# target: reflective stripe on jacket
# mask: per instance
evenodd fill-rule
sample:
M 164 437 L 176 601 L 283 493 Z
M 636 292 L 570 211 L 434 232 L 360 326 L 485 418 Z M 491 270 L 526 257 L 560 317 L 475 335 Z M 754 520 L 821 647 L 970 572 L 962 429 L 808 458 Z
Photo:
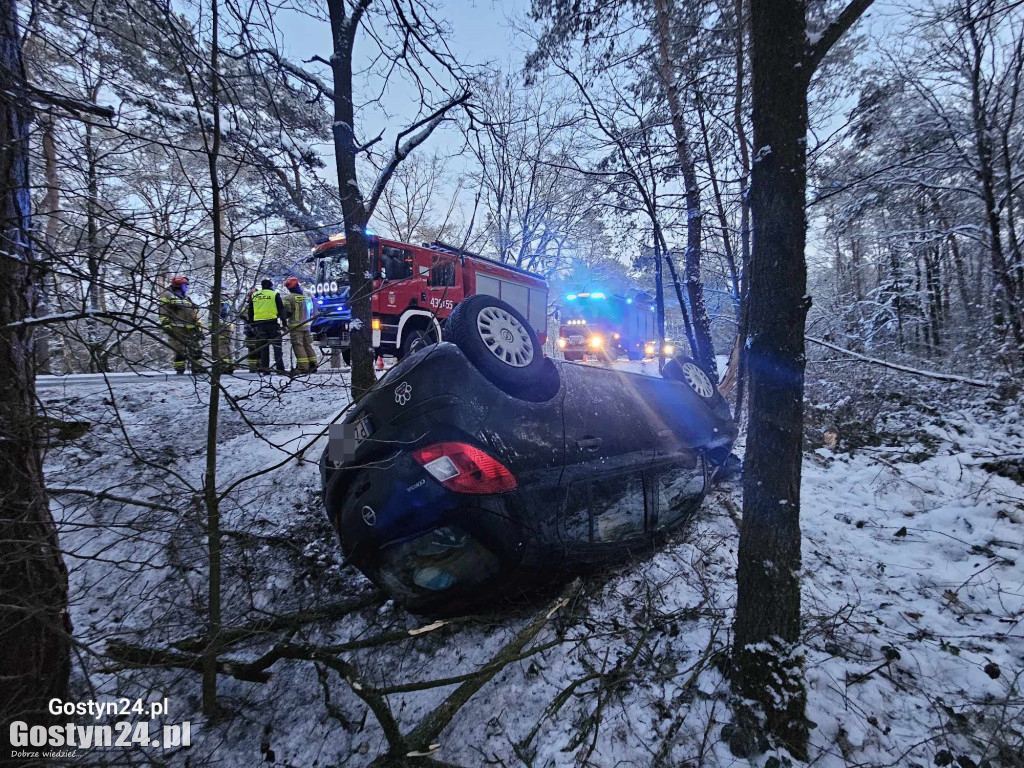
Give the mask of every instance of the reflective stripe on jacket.
M 306 326 L 312 317 L 313 311 L 312 301 L 306 296 L 300 292 L 291 292 L 283 297 L 284 304 L 289 315 L 289 328 L 297 328 Z
M 159 324 L 166 329 L 173 328 L 191 330 L 198 328 L 200 324 L 198 308 L 188 297 L 167 289 L 160 296 L 158 300 L 159 306 Z
M 279 300 L 278 295 L 273 289 L 261 289 L 253 294 L 251 299 L 252 309 L 252 320 L 257 321 L 273 320 L 278 318 L 278 312 L 277 303 Z

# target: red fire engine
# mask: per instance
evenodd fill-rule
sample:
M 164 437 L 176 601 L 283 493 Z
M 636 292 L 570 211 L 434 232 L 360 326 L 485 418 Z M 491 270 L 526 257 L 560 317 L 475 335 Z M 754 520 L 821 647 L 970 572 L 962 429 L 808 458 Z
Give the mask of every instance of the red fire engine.
M 542 343 L 546 340 L 548 285 L 542 276 L 437 242 L 418 246 L 380 238 L 368 231 L 370 271 L 373 277 L 372 314 L 373 344 L 377 353 L 402 357 L 443 337 L 443 322 L 461 300 L 476 294 L 486 294 L 500 298 L 519 310 L 538 334 Z M 340 349 L 345 360 L 349 361 L 349 327 L 352 321 L 348 279 L 348 255 L 344 234 L 336 234 L 314 244 L 311 258 L 316 260 L 315 317 L 310 327 L 314 338 L 320 346 Z

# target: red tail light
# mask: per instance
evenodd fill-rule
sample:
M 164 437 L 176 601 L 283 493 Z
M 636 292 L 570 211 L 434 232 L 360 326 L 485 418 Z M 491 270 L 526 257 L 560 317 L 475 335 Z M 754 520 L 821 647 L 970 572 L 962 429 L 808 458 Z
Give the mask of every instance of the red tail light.
M 516 479 L 504 465 L 483 451 L 471 445 L 458 442 L 442 442 L 413 451 L 413 458 L 445 487 L 451 491 L 470 494 L 492 494 L 514 490 L 517 486 Z

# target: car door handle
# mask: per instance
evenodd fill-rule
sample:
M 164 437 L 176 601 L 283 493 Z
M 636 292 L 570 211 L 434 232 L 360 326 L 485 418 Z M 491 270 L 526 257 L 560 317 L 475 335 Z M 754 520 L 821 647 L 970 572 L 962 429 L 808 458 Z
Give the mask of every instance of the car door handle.
M 594 437 L 586 437 L 577 441 L 577 446 L 582 449 L 592 451 L 599 449 L 602 443 L 602 439 Z

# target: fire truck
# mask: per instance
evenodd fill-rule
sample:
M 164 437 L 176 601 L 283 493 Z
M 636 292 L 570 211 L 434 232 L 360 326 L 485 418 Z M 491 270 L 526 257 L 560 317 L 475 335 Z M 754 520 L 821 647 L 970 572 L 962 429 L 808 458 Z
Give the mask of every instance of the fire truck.
M 601 358 L 613 360 L 624 354 L 631 360 L 653 355 L 656 350 L 657 338 L 653 300 L 648 294 L 639 291 L 626 295 L 607 295 L 602 292 L 584 292 L 567 295 L 562 311 L 557 346 L 561 349 L 566 360 L 582 360 L 585 354 Z
M 460 301 L 475 294 L 496 296 L 519 310 L 538 334 L 542 344 L 546 338 L 548 285 L 542 276 L 439 242 L 418 246 L 381 238 L 367 229 L 369 263 L 373 281 L 372 310 L 372 338 L 376 354 L 403 357 L 444 337 L 444 321 Z M 340 349 L 346 363 L 350 362 L 350 326 L 352 319 L 348 280 L 349 262 L 344 233 L 337 233 L 314 242 L 310 258 L 316 262 L 316 281 L 313 298 L 315 313 L 310 329 L 315 341 L 323 348 Z

